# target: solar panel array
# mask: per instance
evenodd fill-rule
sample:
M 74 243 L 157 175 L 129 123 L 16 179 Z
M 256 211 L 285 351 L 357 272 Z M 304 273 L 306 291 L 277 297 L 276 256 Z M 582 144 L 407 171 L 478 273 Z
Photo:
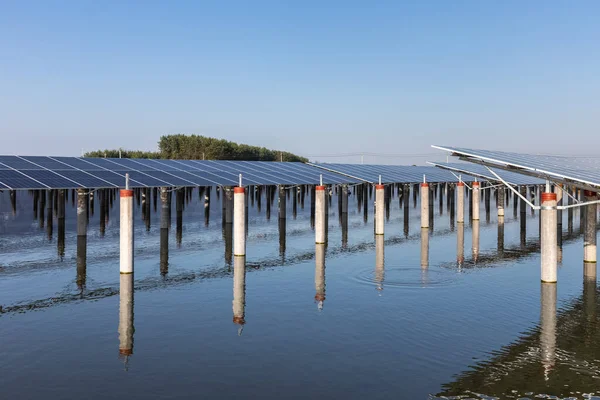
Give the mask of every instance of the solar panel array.
M 466 157 L 481 160 L 491 164 L 519 169 L 543 178 L 556 178 L 562 180 L 577 182 L 597 187 L 600 187 L 600 160 L 594 157 L 584 158 L 578 158 L 559 156 L 536 155 L 464 148 L 445 146 L 432 146 L 432 147 Z
M 422 182 L 425 174 L 427 182 L 457 182 L 458 180 L 452 173 L 434 167 L 424 166 L 388 165 L 343 164 L 310 164 L 317 167 L 337 172 L 344 175 L 358 178 L 364 181 L 373 183 L 378 182 L 380 174 L 382 179 L 382 183 L 415 183 Z M 473 181 L 474 177 L 466 175 L 462 177 L 464 181 Z
M 469 174 L 485 180 L 498 182 L 499 180 L 483 165 L 468 163 L 451 163 L 427 162 L 436 167 L 448 170 L 453 171 L 457 174 Z M 545 180 L 513 172 L 490 168 L 503 179 L 508 183 L 514 185 L 533 185 L 544 184 Z
M 125 187 L 125 174 L 130 175 L 130 187 L 135 188 L 143 187 L 212 186 L 218 185 L 227 186 L 236 186 L 239 181 L 239 174 L 243 174 L 243 183 L 247 185 L 267 185 L 318 184 L 322 174 L 325 184 L 356 183 L 360 181 L 342 175 L 320 170 L 302 163 L 284 162 L 166 160 L 158 159 L 126 159 L 29 156 L 0 156 L 0 189 L 44 189 L 97 188 Z

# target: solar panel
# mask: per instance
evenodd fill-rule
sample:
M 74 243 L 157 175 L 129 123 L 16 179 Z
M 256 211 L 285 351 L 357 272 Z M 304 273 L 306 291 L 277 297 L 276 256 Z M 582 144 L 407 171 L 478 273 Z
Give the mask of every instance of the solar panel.
M 17 171 L 13 170 L 4 169 L 0 169 L 0 181 L 5 186 L 12 189 L 45 189 L 49 187 L 28 177 Z
M 72 167 L 64 164 L 49 157 L 41 156 L 23 156 L 22 158 L 28 161 L 36 164 L 40 167 L 53 170 L 75 169 Z
M 79 187 L 85 187 L 75 181 L 73 181 L 63 177 L 52 171 L 46 170 L 41 170 L 29 170 L 23 171 L 27 176 L 34 179 L 51 188 L 55 189 L 59 189 Z
M 415 183 L 423 181 L 423 174 L 428 182 L 456 182 L 457 178 L 450 173 L 433 167 L 392 165 L 375 165 L 353 164 L 310 164 L 317 167 L 329 170 L 365 181 L 373 183 L 378 182 L 380 174 L 383 183 Z M 465 176 L 464 181 L 473 180 L 473 177 Z
M 460 173 L 469 174 L 488 181 L 499 182 L 498 178 L 488 171 L 485 166 L 469 163 L 446 163 L 428 162 L 428 164 L 460 174 Z M 536 185 L 545 183 L 545 181 L 541 179 L 507 171 L 490 168 L 508 183 L 515 185 Z
M 590 158 L 579 159 L 571 157 L 538 155 L 505 152 L 462 148 L 445 146 L 431 146 L 438 149 L 450 152 L 463 158 L 467 161 L 485 163 L 491 166 L 510 169 L 512 171 L 536 176 L 542 179 L 550 179 L 581 184 L 594 187 L 596 190 L 600 185 L 600 164 L 598 160 L 590 157 Z
M 23 170 L 28 169 L 39 169 L 39 167 L 32 163 L 15 156 L 0 156 L 0 163 L 9 169 Z
M 59 170 L 58 173 L 66 178 L 73 180 L 80 184 L 82 188 L 104 188 L 112 186 L 116 187 L 120 186 L 116 183 L 111 183 L 104 180 L 97 176 L 97 173 L 91 174 L 83 171 L 73 170 Z M 123 180 L 121 177 L 121 183 Z M 119 175 L 114 175 L 117 177 Z

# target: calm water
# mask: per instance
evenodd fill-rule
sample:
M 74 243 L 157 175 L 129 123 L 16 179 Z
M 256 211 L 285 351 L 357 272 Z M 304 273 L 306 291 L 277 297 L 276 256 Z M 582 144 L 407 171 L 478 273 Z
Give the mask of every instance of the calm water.
M 279 222 L 276 196 L 267 219 L 268 203 L 264 197 L 250 206 L 246 267 L 231 257 L 230 230 L 222 227 L 221 204 L 214 191 L 208 211 L 196 189 L 183 212 L 180 230 L 173 196 L 172 222 L 161 249 L 160 215 L 150 202 L 149 210 L 136 209 L 136 254 L 134 283 L 119 275 L 118 198 L 102 224 L 97 200 L 89 222 L 86 260 L 77 256 L 76 215 L 69 192 L 64 233 L 53 212 L 49 231 L 48 214 L 34 218 L 31 194 L 19 193 L 14 214 L 8 193 L 0 193 L 0 344 L 0 386 L 3 398 L 93 399 L 118 398 L 162 399 L 181 398 L 345 398 L 368 399 L 487 398 L 584 398 L 600 393 L 600 308 L 596 281 L 584 281 L 578 211 L 574 211 L 572 227 L 564 211 L 562 254 L 558 285 L 540 285 L 538 218 L 527 210 L 524 231 L 519 211 L 513 213 L 512 196 L 502 228 L 497 222 L 494 198 L 488 220 L 484 201 L 481 205 L 481 222 L 459 228 L 451 216 L 445 196 L 442 208 L 435 200 L 433 228 L 422 232 L 418 205 L 411 192 L 407 218 L 398 195 L 391 198 L 385 240 L 374 240 L 372 198 L 366 216 L 354 196 L 350 197 L 347 224 L 340 216 L 335 193 L 329 211 L 328 247 L 315 247 L 308 192 L 303 209 L 299 200 L 295 219 L 291 199 L 287 201 L 288 217 L 285 225 Z M 464 238 L 464 262 L 460 263 L 458 240 Z M 479 231 L 479 244 L 472 239 Z

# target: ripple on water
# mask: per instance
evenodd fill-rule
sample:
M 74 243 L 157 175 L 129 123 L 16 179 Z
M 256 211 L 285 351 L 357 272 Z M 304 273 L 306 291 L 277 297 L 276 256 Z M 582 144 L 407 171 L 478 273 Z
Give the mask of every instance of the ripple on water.
M 416 267 L 410 266 L 387 266 L 386 264 L 385 269 L 379 270 L 375 268 L 364 269 L 357 272 L 352 278 L 355 281 L 362 284 L 375 285 L 386 288 L 427 288 L 444 287 L 454 284 L 457 280 L 456 274 L 449 270 Z

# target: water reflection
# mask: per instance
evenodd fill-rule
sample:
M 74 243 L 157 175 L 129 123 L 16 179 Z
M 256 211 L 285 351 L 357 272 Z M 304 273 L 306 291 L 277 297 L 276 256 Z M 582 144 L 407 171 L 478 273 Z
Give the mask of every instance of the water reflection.
M 498 257 L 503 259 L 504 251 L 504 227 L 505 225 L 503 216 L 498 216 L 498 221 L 497 228 L 498 226 L 497 249 Z
M 595 265 L 584 265 L 583 289 L 581 295 L 574 299 L 567 301 L 565 306 L 557 311 L 557 284 L 541 283 L 540 290 L 540 307 L 539 326 L 532 328 L 512 343 L 498 351 L 491 352 L 492 358 L 488 361 L 478 363 L 460 375 L 452 382 L 443 385 L 444 391 L 438 396 L 462 396 L 472 393 L 479 393 L 478 397 L 485 398 L 492 396 L 496 398 L 579 398 L 582 393 L 597 392 L 600 375 L 600 347 L 597 340 L 600 329 L 600 322 L 597 315 L 598 301 L 598 291 L 596 279 L 596 269 Z
M 280 253 L 282 263 L 285 263 L 286 243 L 287 232 L 286 234 L 287 227 L 287 223 L 285 218 L 280 218 L 278 223 L 279 243 L 279 255 Z M 247 223 L 246 226 L 247 228 Z
M 480 221 L 478 220 L 473 220 L 472 225 L 472 250 L 473 260 L 476 264 L 477 263 L 479 256 L 480 233 Z
M 119 338 L 119 354 L 124 360 L 125 366 L 127 370 L 129 357 L 133 354 L 134 338 L 133 340 L 134 330 L 134 297 L 133 274 L 120 274 L 119 309 L 119 324 L 118 328 Z
M 239 326 L 238 333 L 241 336 L 245 322 L 245 293 L 246 287 L 245 283 L 246 273 L 246 256 L 236 256 L 234 259 L 233 284 L 233 322 Z
M 557 287 L 556 283 L 541 283 L 541 301 L 540 324 L 540 340 L 541 360 L 544 372 L 544 379 L 548 380 L 549 376 L 555 365 L 556 353 L 556 329 L 557 291 Z
M 459 267 L 463 266 L 464 260 L 464 223 L 458 223 L 457 226 L 457 262 Z
M 323 309 L 326 296 L 325 271 L 325 252 L 326 254 L 325 244 L 315 244 L 315 289 L 316 293 L 314 298 L 317 302 L 317 306 L 319 310 Z
M 385 265 L 384 242 L 384 235 L 376 235 L 375 238 L 376 249 L 375 272 L 375 281 L 377 285 L 377 290 L 382 291 L 383 289 L 383 284 L 385 277 Z
M 429 265 L 429 228 L 421 228 L 421 267 L 426 269 Z

